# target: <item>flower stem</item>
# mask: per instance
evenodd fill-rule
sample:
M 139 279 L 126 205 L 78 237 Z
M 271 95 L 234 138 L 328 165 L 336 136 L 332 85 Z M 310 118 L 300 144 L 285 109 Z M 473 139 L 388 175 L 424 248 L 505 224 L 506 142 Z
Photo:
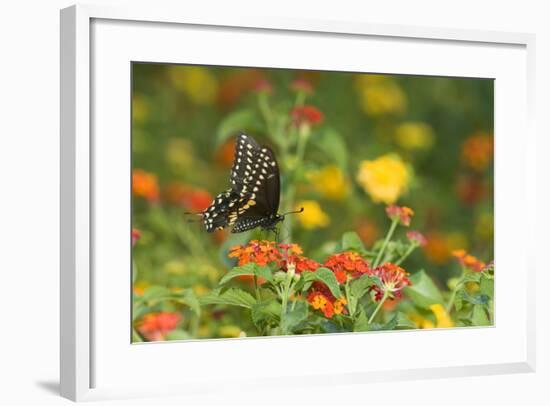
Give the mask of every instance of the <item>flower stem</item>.
M 257 277 L 255 273 L 253 277 L 255 291 L 257 303 L 261 301 L 261 297 L 257 280 Z
M 411 244 L 401 258 L 394 263 L 399 266 L 412 252 L 413 252 L 417 245 L 415 244 Z
M 375 309 L 368 321 L 368 324 L 371 324 L 376 315 L 388 297 L 389 296 L 387 291 L 385 291 L 378 305 Z
M 398 219 L 394 220 L 393 220 L 382 246 L 374 262 L 373 268 L 378 266 L 384 252 L 393 234 L 399 221 Z

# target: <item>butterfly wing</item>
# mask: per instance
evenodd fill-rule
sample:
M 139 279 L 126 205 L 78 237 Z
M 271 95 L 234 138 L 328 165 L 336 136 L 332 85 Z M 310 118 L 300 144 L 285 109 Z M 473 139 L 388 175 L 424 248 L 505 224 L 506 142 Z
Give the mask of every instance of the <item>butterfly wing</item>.
M 210 232 L 233 225 L 232 233 L 238 233 L 269 224 L 271 220 L 271 216 L 276 214 L 279 206 L 280 192 L 280 178 L 278 165 L 273 152 L 270 148 L 259 145 L 252 137 L 242 134 L 237 137 L 234 160 L 230 177 L 232 188 L 219 194 L 208 208 L 202 213 L 206 230 Z
M 239 208 L 243 205 L 245 199 L 233 190 L 230 189 L 216 196 L 209 207 L 202 213 L 204 225 L 208 233 L 216 230 L 220 230 L 228 226 L 232 226 L 237 221 Z

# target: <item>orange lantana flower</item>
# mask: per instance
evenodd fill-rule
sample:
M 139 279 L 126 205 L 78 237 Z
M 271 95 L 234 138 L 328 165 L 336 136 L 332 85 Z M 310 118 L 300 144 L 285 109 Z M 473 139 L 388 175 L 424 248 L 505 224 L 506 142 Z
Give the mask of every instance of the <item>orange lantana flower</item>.
M 486 267 L 485 263 L 474 256 L 469 254 L 463 249 L 455 250 L 451 253 L 458 261 L 461 265 L 461 266 L 469 269 L 475 272 L 481 272 Z
M 148 341 L 160 341 L 164 340 L 167 333 L 175 329 L 181 318 L 180 314 L 175 312 L 156 312 L 146 314 L 138 323 L 136 327 L 140 334 L 142 334 Z
M 398 221 L 405 226 L 409 226 L 411 218 L 414 214 L 414 211 L 408 207 L 404 206 L 391 205 L 386 208 L 386 212 L 389 218 L 393 221 Z
M 141 169 L 134 169 L 132 175 L 132 186 L 133 194 L 137 196 L 142 197 L 151 202 L 157 202 L 159 199 L 159 189 L 156 175 L 145 171 Z
M 334 272 L 337 280 L 340 284 L 345 283 L 349 276 L 351 278 L 359 277 L 363 274 L 368 274 L 370 271 L 369 265 L 367 261 L 357 253 L 350 251 L 340 253 L 331 255 L 325 262 L 325 266 Z

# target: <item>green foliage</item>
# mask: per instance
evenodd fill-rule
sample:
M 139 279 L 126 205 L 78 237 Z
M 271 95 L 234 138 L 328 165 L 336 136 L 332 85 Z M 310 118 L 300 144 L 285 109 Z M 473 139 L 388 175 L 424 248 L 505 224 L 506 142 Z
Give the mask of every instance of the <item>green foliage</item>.
M 410 277 L 412 285 L 404 289 L 405 294 L 409 297 L 414 304 L 420 308 L 427 309 L 434 304 L 443 304 L 443 298 L 439 290 L 431 278 L 427 275 L 425 271 L 421 270 Z
M 250 309 L 256 302 L 253 296 L 247 292 L 243 290 L 235 288 L 232 288 L 222 292 L 221 290 L 217 289 L 202 297 L 201 296 L 200 303 L 203 305 L 215 304 L 220 305 L 227 305 L 238 306 Z

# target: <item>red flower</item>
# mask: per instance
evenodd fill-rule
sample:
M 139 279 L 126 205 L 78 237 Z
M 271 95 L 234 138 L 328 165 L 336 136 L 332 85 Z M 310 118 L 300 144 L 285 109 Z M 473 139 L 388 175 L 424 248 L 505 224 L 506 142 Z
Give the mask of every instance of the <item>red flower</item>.
M 178 182 L 171 182 L 164 190 L 165 199 L 173 204 L 184 206 L 186 210 L 197 212 L 202 212 L 209 206 L 212 200 L 211 194 L 206 190 L 185 185 Z
M 486 266 L 486 264 L 474 256 L 469 254 L 465 250 L 462 249 L 458 250 L 453 250 L 452 254 L 458 261 L 462 267 L 467 268 L 474 272 L 479 272 L 483 271 Z
M 427 244 L 427 240 L 424 235 L 417 231 L 415 231 L 411 230 L 406 233 L 407 238 L 413 243 L 418 245 L 419 246 L 424 246 Z
M 373 275 L 378 277 L 381 282 L 381 286 L 374 286 L 375 296 L 375 300 L 380 300 L 386 291 L 390 298 L 399 298 L 401 293 L 400 291 L 407 286 L 412 285 L 408 277 L 409 274 L 402 268 L 392 263 L 385 263 L 373 270 Z
M 311 83 L 307 80 L 302 78 L 296 78 L 291 82 L 290 87 L 293 91 L 298 92 L 303 92 L 301 93 L 309 94 L 313 93 L 313 87 Z
M 132 240 L 132 246 L 135 246 L 136 243 L 139 239 L 141 235 L 141 231 L 136 228 L 132 228 L 132 234 L 131 232 Z
M 370 273 L 368 262 L 357 253 L 349 251 L 331 255 L 325 262 L 325 266 L 334 272 L 337 280 L 340 284 L 345 283 L 348 277 L 353 278 Z
M 149 313 L 143 316 L 143 317 L 137 325 L 137 329 L 148 341 L 160 341 L 164 340 L 167 333 L 175 329 L 181 318 L 180 313 L 170 312 L 158 312 L 154 313 Z
M 404 206 L 391 205 L 386 207 L 386 212 L 389 218 L 393 221 L 398 221 L 405 226 L 409 226 L 411 218 L 414 214 L 414 211 L 408 207 Z
M 323 113 L 315 107 L 310 105 L 305 105 L 293 108 L 291 112 L 291 116 L 295 125 L 298 126 L 305 124 L 314 125 L 319 124 L 323 121 L 324 117 Z
M 268 94 L 270 94 L 273 92 L 273 88 L 271 83 L 268 80 L 264 79 L 260 79 L 252 86 L 253 91 L 260 92 L 258 93 L 264 92 Z

